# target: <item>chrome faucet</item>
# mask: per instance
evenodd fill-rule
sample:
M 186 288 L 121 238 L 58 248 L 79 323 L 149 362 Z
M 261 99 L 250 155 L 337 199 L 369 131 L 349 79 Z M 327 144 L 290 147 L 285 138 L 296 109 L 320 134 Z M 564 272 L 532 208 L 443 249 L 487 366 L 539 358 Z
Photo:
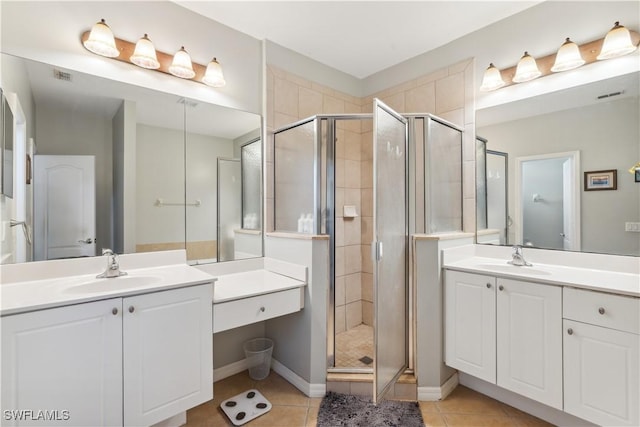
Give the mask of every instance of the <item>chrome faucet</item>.
M 523 254 L 522 250 L 522 246 L 518 245 L 514 245 L 513 247 L 514 251 L 512 255 L 512 260 L 507 262 L 510 264 L 516 266 L 532 266 L 532 264 L 526 261 Z
M 127 275 L 127 273 L 120 270 L 117 254 L 110 249 L 103 249 L 101 254 L 108 257 L 107 266 L 104 272 L 96 276 L 96 278 L 114 278 L 122 276 Z

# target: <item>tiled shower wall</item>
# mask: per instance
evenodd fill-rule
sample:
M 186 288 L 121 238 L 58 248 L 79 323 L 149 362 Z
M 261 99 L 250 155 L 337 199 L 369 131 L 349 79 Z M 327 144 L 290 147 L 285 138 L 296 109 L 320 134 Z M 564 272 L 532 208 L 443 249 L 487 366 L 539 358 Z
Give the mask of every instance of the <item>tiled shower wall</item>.
M 273 231 L 273 130 L 316 114 L 372 112 L 373 98 L 377 97 L 397 111 L 403 113 L 432 113 L 465 129 L 463 148 L 463 230 L 475 231 L 475 139 L 473 85 L 473 60 L 467 60 L 364 98 L 353 97 L 272 66 L 267 66 L 267 134 L 269 138 L 267 146 L 267 231 Z M 338 122 L 336 152 L 336 334 L 363 323 L 373 325 L 373 267 L 370 255 L 370 244 L 373 238 L 373 223 L 372 120 Z M 358 217 L 346 219 L 342 217 L 344 204 L 356 206 Z

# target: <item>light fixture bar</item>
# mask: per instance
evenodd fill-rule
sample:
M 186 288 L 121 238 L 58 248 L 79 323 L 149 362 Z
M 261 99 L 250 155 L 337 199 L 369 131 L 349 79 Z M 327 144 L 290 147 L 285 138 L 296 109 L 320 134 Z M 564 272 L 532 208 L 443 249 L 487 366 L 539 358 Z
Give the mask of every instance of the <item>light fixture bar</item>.
M 116 46 L 120 54 L 118 57 L 110 58 L 133 65 L 135 65 L 128 59 L 133 55 L 136 44 L 115 37 Z M 173 56 L 169 54 L 156 50 L 156 54 L 160 67 L 152 71 L 159 71 L 168 75 L 174 76 L 169 72 L 169 68 L 172 64 Z M 201 84 L 207 67 L 194 62 L 192 62 L 193 71 L 195 72 L 195 76 L 188 80 L 192 80 Z M 90 31 L 85 31 L 81 37 L 81 41 L 83 42 L 89 38 Z
M 585 64 L 582 66 L 598 61 L 597 57 L 601 50 L 605 38 L 601 38 L 578 46 L 583 59 L 585 60 Z M 539 58 L 535 58 L 541 74 L 538 78 L 553 74 L 559 74 L 551 72 L 551 68 L 555 61 L 556 53 L 555 53 Z M 504 87 L 518 83 L 513 82 L 513 77 L 515 76 L 517 65 L 500 71 L 502 78 L 505 83 Z M 640 42 L 640 33 L 630 30 L 631 37 L 633 45 L 637 46 Z

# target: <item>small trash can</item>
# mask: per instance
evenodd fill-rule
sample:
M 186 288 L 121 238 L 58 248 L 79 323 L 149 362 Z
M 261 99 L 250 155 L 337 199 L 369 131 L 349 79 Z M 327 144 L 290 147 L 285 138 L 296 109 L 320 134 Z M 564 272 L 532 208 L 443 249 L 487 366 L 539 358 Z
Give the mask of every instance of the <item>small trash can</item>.
M 248 364 L 250 379 L 259 380 L 265 379 L 269 375 L 273 348 L 273 341 L 267 338 L 257 338 L 245 342 L 243 347 Z

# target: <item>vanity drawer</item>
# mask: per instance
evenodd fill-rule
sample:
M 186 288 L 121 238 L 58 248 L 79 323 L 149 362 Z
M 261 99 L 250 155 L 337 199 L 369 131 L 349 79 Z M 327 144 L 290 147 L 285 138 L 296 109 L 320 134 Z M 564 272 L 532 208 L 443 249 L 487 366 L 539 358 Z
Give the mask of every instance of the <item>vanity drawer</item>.
M 301 310 L 304 306 L 304 297 L 303 288 L 295 288 L 283 291 L 269 293 L 252 297 L 219 303 L 213 305 L 213 331 L 214 333 L 234 328 L 292 313 Z
M 565 287 L 563 291 L 563 318 L 633 333 L 640 334 L 640 298 L 618 295 L 604 293 Z

